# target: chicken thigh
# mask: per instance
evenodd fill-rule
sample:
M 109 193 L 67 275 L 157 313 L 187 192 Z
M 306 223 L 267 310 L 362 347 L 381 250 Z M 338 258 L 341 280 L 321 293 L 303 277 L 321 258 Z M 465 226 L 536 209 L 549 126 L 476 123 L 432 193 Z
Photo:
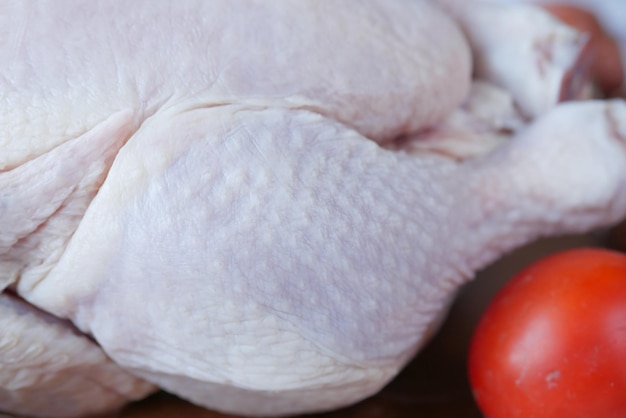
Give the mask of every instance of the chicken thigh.
M 472 83 L 471 43 L 453 18 L 431 0 L 305 1 L 90 1 L 4 2 L 0 10 L 0 32 L 7 41 L 0 48 L 0 216 L 0 282 L 15 301 L 6 308 L 18 311 L 25 302 L 64 320 L 54 324 L 82 331 L 81 343 L 69 341 L 66 350 L 74 354 L 79 343 L 107 353 L 89 361 L 117 365 L 99 378 L 103 387 L 115 387 L 123 399 L 134 399 L 153 390 L 149 382 L 207 408 L 248 415 L 281 415 L 326 410 L 353 403 L 381 389 L 433 334 L 455 292 L 476 270 L 510 250 L 539 236 L 583 231 L 615 222 L 626 214 L 626 104 L 619 100 L 546 105 L 535 120 L 517 109 L 519 96 L 503 87 Z M 486 137 L 487 145 L 457 159 L 453 140 L 449 154 L 411 146 L 425 134 L 446 125 L 461 107 L 472 138 Z M 121 398 L 90 391 L 77 378 L 72 397 L 98 398 L 101 411 L 119 406 Z M 14 334 L 39 326 L 28 318 L 0 323 Z M 505 105 L 504 110 L 489 111 L 470 100 L 478 96 Z M 570 60 L 563 73 L 575 69 L 582 49 L 568 49 Z M 0 367 L 1 393 L 16 391 Z M 24 384 L 20 392 L 51 393 L 45 386 Z M 0 399 L 0 409 L 20 411 L 21 405 Z M 0 365 L 10 359 L 0 347 Z M 55 369 L 59 376 L 72 375 L 69 369 Z

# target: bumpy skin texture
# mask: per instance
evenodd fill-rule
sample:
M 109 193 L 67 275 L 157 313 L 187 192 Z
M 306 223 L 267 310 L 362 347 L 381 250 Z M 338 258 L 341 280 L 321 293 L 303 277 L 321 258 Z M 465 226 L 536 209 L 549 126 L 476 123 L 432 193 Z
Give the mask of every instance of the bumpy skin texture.
M 511 249 L 542 235 L 580 231 L 615 222 L 626 213 L 626 106 L 622 101 L 560 104 L 525 128 L 506 91 L 485 95 L 496 103 L 510 103 L 504 113 L 471 103 L 471 51 L 458 25 L 433 2 L 413 0 L 341 2 L 321 1 L 105 1 L 80 4 L 70 1 L 6 2 L 0 9 L 0 34 L 11 41 L 0 49 L 0 72 L 0 168 L 0 281 L 35 306 L 72 323 L 92 337 L 113 361 L 129 372 L 203 406 L 248 415 L 279 415 L 329 409 L 352 403 L 381 389 L 426 341 L 459 285 L 470 279 L 474 271 Z M 463 136 L 450 116 L 462 103 L 471 136 L 510 136 L 504 145 L 457 158 L 420 151 L 395 140 L 402 135 L 419 141 L 417 132 L 451 125 Z M 138 380 L 132 383 L 146 393 L 152 388 Z M 31 390 L 46 392 L 45 385 L 33 385 Z M 506 122 L 482 121 L 503 116 Z M 134 388 L 125 397 L 141 396 Z

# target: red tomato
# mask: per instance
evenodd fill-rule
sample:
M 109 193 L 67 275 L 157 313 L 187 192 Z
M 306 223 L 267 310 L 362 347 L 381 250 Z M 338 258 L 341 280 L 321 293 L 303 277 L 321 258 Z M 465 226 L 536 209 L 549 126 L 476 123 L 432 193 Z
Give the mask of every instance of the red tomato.
M 543 259 L 522 271 L 504 286 L 488 307 L 477 327 L 470 347 L 469 360 L 469 377 L 476 400 L 486 417 L 493 418 L 622 418 L 626 417 L 626 256 L 620 253 L 601 249 L 577 249 L 563 252 Z

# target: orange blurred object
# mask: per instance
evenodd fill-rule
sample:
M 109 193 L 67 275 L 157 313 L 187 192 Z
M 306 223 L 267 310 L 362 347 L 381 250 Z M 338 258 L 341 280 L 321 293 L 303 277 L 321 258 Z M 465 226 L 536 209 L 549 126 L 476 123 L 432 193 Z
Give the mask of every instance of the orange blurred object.
M 590 36 L 591 64 L 591 69 L 592 77 L 604 94 L 610 96 L 615 95 L 624 82 L 624 72 L 622 66 L 620 50 L 616 40 L 606 33 L 594 15 L 590 12 L 584 9 L 578 7 L 567 5 L 545 5 L 544 7 L 554 16 L 564 23 Z

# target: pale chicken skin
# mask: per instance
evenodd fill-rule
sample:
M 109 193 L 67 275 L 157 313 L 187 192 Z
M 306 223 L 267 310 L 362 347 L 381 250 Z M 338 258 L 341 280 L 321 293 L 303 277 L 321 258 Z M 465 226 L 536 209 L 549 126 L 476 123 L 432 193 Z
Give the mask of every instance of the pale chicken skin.
M 564 17 L 575 26 L 581 26 L 585 29 L 592 29 L 598 23 L 604 32 L 615 41 L 615 45 L 604 45 L 598 55 L 604 62 L 602 66 L 603 72 L 608 72 L 612 85 L 617 84 L 617 90 L 622 96 L 626 96 L 626 24 L 626 3 L 619 0 L 493 0 L 498 2 L 509 3 L 528 3 L 545 7 L 552 11 L 560 18 Z M 607 55 L 615 46 L 621 53 L 613 57 Z M 620 67 L 621 77 L 615 74 L 615 68 L 606 69 L 609 65 L 613 67 Z M 582 13 L 589 13 L 595 22 L 590 21 L 589 17 Z
M 429 0 L 307 1 L 52 1 L 2 2 L 0 12 L 0 140 L 0 280 L 3 317 L 0 344 L 0 370 L 0 410 L 39 416 L 79 416 L 111 410 L 160 388 L 208 408 L 245 415 L 285 415 L 326 410 L 353 403 L 380 390 L 433 334 L 456 290 L 479 269 L 506 252 L 540 236 L 585 231 L 619 221 L 626 213 L 626 104 L 619 100 L 559 104 L 562 89 L 573 88 L 570 77 L 586 50 L 575 33 L 547 15 L 539 35 L 564 32 L 563 42 L 552 45 L 558 53 L 527 80 L 542 97 L 510 88 L 498 62 L 483 61 L 481 81 L 471 81 L 480 46 L 505 50 L 497 43 L 481 43 L 482 34 L 468 32 L 462 14 Z M 31 355 L 15 361 L 15 347 L 38 347 Z M 524 66 L 535 56 L 510 55 Z M 54 408 L 30 400 L 55 398 Z M 57 358 L 71 358 L 72 367 L 62 367 Z

